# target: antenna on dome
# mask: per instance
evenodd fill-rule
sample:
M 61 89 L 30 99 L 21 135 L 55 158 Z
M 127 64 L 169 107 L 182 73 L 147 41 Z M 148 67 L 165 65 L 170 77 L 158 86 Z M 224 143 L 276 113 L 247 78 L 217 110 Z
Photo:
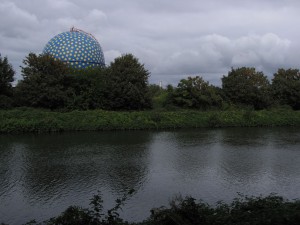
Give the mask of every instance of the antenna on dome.
M 80 32 L 86 34 L 91 37 L 96 41 L 98 42 L 96 38 L 91 34 L 80 29 L 76 28 L 73 26 L 70 28 L 70 32 Z

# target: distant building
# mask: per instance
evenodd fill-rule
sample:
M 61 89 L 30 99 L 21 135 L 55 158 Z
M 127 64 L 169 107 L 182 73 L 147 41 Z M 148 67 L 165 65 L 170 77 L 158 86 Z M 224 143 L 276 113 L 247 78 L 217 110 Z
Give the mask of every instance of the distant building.
M 72 67 L 78 69 L 90 68 L 99 67 L 105 67 L 105 62 L 104 57 L 101 46 L 94 36 L 81 30 L 77 29 L 73 27 L 69 32 L 64 32 L 57 35 L 50 40 L 46 45 L 43 51 L 44 54 L 49 54 L 58 59 L 68 64 Z

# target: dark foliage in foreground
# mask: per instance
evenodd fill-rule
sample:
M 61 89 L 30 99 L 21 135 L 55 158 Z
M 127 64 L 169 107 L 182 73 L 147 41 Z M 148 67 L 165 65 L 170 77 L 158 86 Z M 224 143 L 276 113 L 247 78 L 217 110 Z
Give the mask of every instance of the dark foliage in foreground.
M 246 225 L 286 225 L 284 224 L 293 225 L 300 224 L 300 201 L 290 202 L 279 196 L 271 195 L 266 197 L 241 197 L 236 199 L 230 204 L 218 203 L 216 207 L 212 207 L 206 203 L 200 202 L 197 203 L 194 199 L 190 197 L 183 200 L 175 201 L 171 202 L 170 208 L 162 208 L 155 211 L 154 212 L 151 217 L 148 224 L 167 225 L 171 225 L 184 224 L 189 225 L 193 224 L 202 225 Z
M 289 201 L 279 196 L 274 195 L 270 195 L 266 197 L 246 197 L 242 196 L 238 198 L 234 199 L 232 203 L 228 204 L 220 202 L 215 206 L 211 206 L 201 201 L 196 201 L 193 197 L 180 198 L 176 198 L 171 202 L 169 207 L 162 207 L 151 210 L 151 216 L 145 221 L 138 223 L 129 223 L 120 218 L 118 211 L 126 200 L 127 196 L 131 195 L 133 191 L 129 191 L 129 195 L 125 195 L 116 201 L 116 206 L 104 213 L 103 210 L 101 195 L 95 195 L 90 202 L 91 208 L 87 209 L 75 206 L 70 207 L 57 217 L 40 223 L 33 221 L 27 223 L 26 225 L 32 224 L 57 225 L 123 225 L 127 224 L 144 225 L 221 225 L 300 225 L 300 200 Z

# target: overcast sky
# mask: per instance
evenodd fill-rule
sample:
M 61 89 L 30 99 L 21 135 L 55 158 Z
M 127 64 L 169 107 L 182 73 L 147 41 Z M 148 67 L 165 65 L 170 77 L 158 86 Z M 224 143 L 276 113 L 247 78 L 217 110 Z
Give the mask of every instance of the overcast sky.
M 41 53 L 45 45 L 51 38 L 60 33 L 68 30 L 73 26 L 93 34 L 101 44 L 105 57 L 106 65 L 121 54 L 130 53 L 135 55 L 151 73 L 150 83 L 177 84 L 180 79 L 189 76 L 199 75 L 211 83 L 217 85 L 221 83 L 220 78 L 228 73 L 231 67 L 252 66 L 263 72 L 270 77 L 279 68 L 300 68 L 300 0 L 253 0 L 249 1 L 237 0 L 97 0 L 0 0 L 0 52 L 2 56 L 7 56 L 17 73 L 17 79 L 21 78 L 19 67 L 24 59 L 30 52 Z

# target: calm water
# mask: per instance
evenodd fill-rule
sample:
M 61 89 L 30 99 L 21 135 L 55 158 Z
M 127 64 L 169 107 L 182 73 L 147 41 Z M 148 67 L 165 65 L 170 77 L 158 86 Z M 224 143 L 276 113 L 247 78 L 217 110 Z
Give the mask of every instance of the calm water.
M 166 205 L 174 195 L 190 195 L 198 199 L 200 198 L 212 204 L 220 200 L 229 201 L 238 196 L 238 192 L 249 195 L 255 195 L 277 193 L 291 199 L 300 198 L 300 128 L 232 128 L 228 129 L 206 129 L 171 131 L 98 132 L 89 132 L 35 135 L 0 135 L 0 223 L 20 224 L 35 218 L 39 221 L 55 216 L 71 205 L 79 205 L 87 207 L 90 199 L 98 190 L 102 193 L 106 207 L 111 207 L 116 199 L 133 187 L 136 191 L 127 201 L 121 216 L 130 221 L 140 221 L 148 217 L 150 208 Z

